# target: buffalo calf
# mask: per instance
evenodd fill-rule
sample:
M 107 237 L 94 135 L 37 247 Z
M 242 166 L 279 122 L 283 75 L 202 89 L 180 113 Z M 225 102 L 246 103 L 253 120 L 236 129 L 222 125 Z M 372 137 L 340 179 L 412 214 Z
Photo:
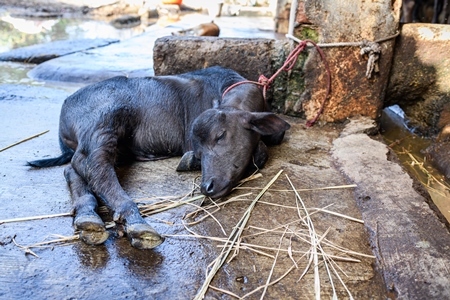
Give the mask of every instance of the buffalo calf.
M 254 84 L 240 84 L 222 96 L 225 90 L 230 86 L 245 79 L 232 70 L 219 67 L 205 69 L 174 76 L 159 76 L 140 78 L 116 77 L 82 88 L 66 99 L 61 110 L 59 128 L 59 140 L 62 153 L 59 157 L 28 162 L 30 166 L 41 168 L 62 165 L 70 162 L 64 172 L 71 194 L 75 213 L 74 224 L 84 242 L 91 244 L 101 244 L 109 237 L 104 224 L 97 212 L 98 200 L 106 204 L 113 213 L 114 220 L 124 225 L 125 231 L 133 246 L 142 249 L 150 249 L 162 243 L 163 239 L 141 216 L 137 206 L 122 188 L 115 172 L 115 165 L 121 161 L 133 160 L 148 161 L 183 155 L 178 170 L 186 170 L 201 167 L 202 173 L 201 192 L 209 197 L 218 198 L 227 195 L 253 164 L 260 168 L 268 160 L 266 144 L 279 144 L 283 138 L 284 132 L 290 128 L 289 124 L 274 114 L 266 111 L 266 105 L 260 89 Z

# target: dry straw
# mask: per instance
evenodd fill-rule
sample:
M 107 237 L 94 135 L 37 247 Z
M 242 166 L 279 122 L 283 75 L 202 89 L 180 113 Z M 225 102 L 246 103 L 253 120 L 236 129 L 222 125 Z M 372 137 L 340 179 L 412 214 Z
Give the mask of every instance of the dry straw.
M 279 178 L 281 170 L 262 190 L 251 203 L 238 223 L 234 226 L 234 230 L 227 239 L 199 235 L 185 226 L 190 235 L 167 235 L 175 237 L 192 237 L 205 239 L 223 243 L 217 246 L 223 249 L 218 256 L 208 268 L 204 282 L 194 299 L 204 299 L 208 288 L 238 299 L 244 299 L 262 290 L 261 299 L 265 297 L 268 287 L 279 282 L 294 270 L 299 268 L 299 262 L 307 256 L 309 260 L 299 279 L 302 280 L 309 270 L 313 268 L 314 280 L 314 287 L 316 299 L 320 299 L 321 289 L 321 279 L 319 273 L 319 268 L 322 264 L 325 268 L 327 277 L 332 289 L 332 298 L 337 299 L 336 287 L 332 279 L 337 278 L 348 294 L 349 299 L 354 299 L 337 271 L 345 274 L 335 261 L 341 261 L 357 263 L 361 261 L 352 257 L 329 254 L 323 249 L 324 245 L 345 255 L 359 256 L 373 259 L 374 256 L 352 251 L 336 245 L 325 238 L 331 228 L 328 228 L 321 236 L 316 232 L 311 216 L 318 213 L 326 213 L 360 223 L 364 221 L 328 210 L 329 205 L 323 208 L 307 208 L 289 178 L 286 176 L 295 194 L 296 200 L 296 207 L 282 205 L 283 208 L 296 209 L 299 219 L 272 229 L 268 229 L 246 225 L 256 203 L 267 205 L 277 205 L 260 200 L 264 193 L 269 190 L 274 191 L 271 186 Z M 222 266 L 228 259 L 228 263 L 238 254 L 239 250 L 247 250 L 273 259 L 273 265 L 264 285 L 258 287 L 243 296 L 209 285 Z M 281 233 L 280 241 L 278 247 L 270 247 L 242 242 L 242 238 L 261 234 L 268 233 Z M 272 279 L 278 258 L 281 252 L 287 253 L 293 265 L 276 279 Z M 307 243 L 310 247 L 308 251 L 293 249 L 292 244 L 292 237 L 287 248 L 282 247 L 282 243 L 288 233 Z M 217 208 L 235 201 L 250 201 L 243 199 L 230 199 L 217 204 L 217 203 L 195 211 L 188 215 L 195 215 L 206 209 L 215 209 L 213 213 L 217 211 Z M 308 234 L 298 231 L 294 232 L 289 227 L 295 224 L 302 224 L 308 228 Z M 242 234 L 245 228 L 251 228 L 260 232 L 247 235 Z M 319 190 L 339 188 L 352 188 L 356 185 L 330 187 L 309 190 Z M 294 255 L 301 255 L 300 259 L 294 260 Z M 273 256 L 270 252 L 276 252 Z
M 0 152 L 1 152 L 15 146 L 32 139 L 40 136 L 44 134 L 50 131 L 48 130 L 47 130 L 40 133 L 29 137 L 19 141 L 15 143 L 1 149 L 0 148 Z
M 407 150 L 403 148 L 404 153 L 405 153 L 410 157 L 411 161 L 410 163 L 412 167 L 417 166 L 418 166 L 421 172 L 427 176 L 428 183 L 427 181 L 426 186 L 426 187 L 432 189 L 431 184 L 433 182 L 437 184 L 442 188 L 447 191 L 450 191 L 450 186 L 444 182 L 442 182 L 439 180 L 433 175 L 424 167 L 424 163 L 425 161 L 420 162 L 418 158 L 417 158 Z
M 20 245 L 15 241 L 15 237 L 12 239 L 15 245 L 21 249 L 25 251 L 25 253 L 30 254 L 36 257 L 38 257 L 38 255 L 34 253 L 31 249 L 32 248 L 51 248 L 57 246 L 65 246 L 79 240 L 79 235 L 68 236 L 68 237 L 60 235 L 53 234 L 44 239 L 44 241 L 27 246 L 24 246 Z M 48 238 L 52 238 L 51 240 L 47 240 Z
M 218 256 L 209 266 L 203 283 L 194 299 L 203 299 L 209 288 L 238 299 L 247 298 L 261 291 L 260 299 L 264 299 L 269 287 L 279 282 L 295 270 L 299 269 L 301 261 L 307 259 L 306 267 L 301 272 L 299 281 L 304 279 L 309 270 L 313 270 L 314 282 L 314 291 L 316 299 L 320 299 L 322 282 L 319 268 L 323 266 L 332 290 L 332 298 L 337 300 L 337 295 L 334 278 L 340 283 L 348 294 L 348 298 L 353 299 L 349 291 L 339 273 L 346 274 L 335 262 L 340 261 L 357 263 L 362 261 L 354 257 L 374 258 L 374 256 L 356 252 L 337 245 L 326 238 L 331 229 L 329 228 L 322 234 L 317 233 L 311 216 L 318 214 L 328 214 L 343 218 L 354 222 L 363 223 L 361 220 L 335 212 L 329 209 L 332 204 L 322 208 L 307 208 L 298 192 L 304 191 L 327 190 L 352 188 L 356 185 L 347 185 L 327 187 L 312 189 L 296 189 L 288 176 L 285 175 L 292 189 L 278 190 L 271 188 L 283 171 L 279 171 L 264 188 L 250 188 L 238 187 L 238 189 L 248 189 L 260 191 L 254 200 L 250 199 L 251 193 L 235 196 L 219 203 L 213 202 L 206 206 L 195 204 L 194 201 L 205 200 L 203 195 L 193 196 L 194 190 L 183 196 L 173 196 L 136 199 L 142 216 L 149 216 L 185 205 L 192 206 L 195 210 L 185 215 L 185 219 L 200 216 L 196 221 L 177 224 L 157 219 L 168 224 L 184 226 L 189 235 L 165 235 L 169 237 L 192 237 L 220 243 L 217 247 L 223 248 Z M 238 256 L 240 250 L 246 250 L 272 259 L 273 263 L 264 285 L 257 287 L 243 296 L 210 285 L 212 281 L 224 263 L 229 262 Z M 254 208 L 257 203 L 261 205 L 277 206 L 282 208 L 295 210 L 298 218 L 285 224 L 268 229 L 247 224 Z M 248 207 L 239 221 L 233 228 L 229 235 L 214 214 L 226 205 L 237 201 L 242 203 L 250 202 Z M 28 253 L 37 257 L 31 248 L 51 247 L 71 244 L 79 240 L 78 235 L 66 237 L 58 235 L 52 235 L 53 239 L 27 246 L 18 245 L 13 238 L 15 245 Z M 216 222 L 227 238 L 198 235 L 188 227 L 201 222 L 209 217 Z M 293 192 L 295 196 L 295 206 L 283 205 L 262 201 L 261 199 L 268 190 L 272 192 Z M 274 247 L 247 243 L 242 241 L 243 238 L 260 235 L 262 234 L 280 234 L 279 245 Z M 274 276 L 279 258 L 281 253 L 286 253 L 292 264 L 286 271 L 276 278 Z M 70 216 L 71 213 L 5 220 L 0 223 L 26 221 L 44 218 Z M 298 241 L 306 244 L 310 248 L 304 249 L 295 248 L 292 243 L 293 236 Z M 242 181 L 242 183 L 261 177 L 259 173 Z M 253 233 L 245 235 L 242 234 L 247 229 L 253 229 Z M 334 250 L 333 254 L 327 253 L 323 247 Z M 305 229 L 295 230 L 291 228 L 299 225 Z M 288 246 L 284 245 L 288 234 L 290 235 Z
M 279 171 L 266 186 L 258 195 L 252 202 L 240 220 L 234 228 L 227 241 L 228 246 L 224 248 L 219 255 L 215 260 L 214 264 L 211 269 L 207 274 L 206 278 L 200 290 L 194 298 L 194 299 L 203 299 L 205 295 L 212 280 L 220 268 L 226 260 L 233 248 L 237 243 L 247 223 L 252 211 L 254 207 L 258 201 L 264 194 L 267 190 L 277 179 L 281 175 L 282 171 Z

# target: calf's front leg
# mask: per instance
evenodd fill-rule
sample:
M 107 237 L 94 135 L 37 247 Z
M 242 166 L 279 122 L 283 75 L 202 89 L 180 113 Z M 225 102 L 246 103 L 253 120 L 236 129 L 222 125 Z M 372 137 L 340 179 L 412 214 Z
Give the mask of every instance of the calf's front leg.
M 110 151 L 111 147 L 103 147 L 95 144 L 93 151 L 76 151 L 72 160 L 72 165 L 75 170 L 85 181 L 90 190 L 106 204 L 114 213 L 113 220 L 124 224 L 126 233 L 132 245 L 139 249 L 151 249 L 161 244 L 164 240 L 141 216 L 137 206 L 121 187 L 114 169 L 114 163 L 115 153 Z

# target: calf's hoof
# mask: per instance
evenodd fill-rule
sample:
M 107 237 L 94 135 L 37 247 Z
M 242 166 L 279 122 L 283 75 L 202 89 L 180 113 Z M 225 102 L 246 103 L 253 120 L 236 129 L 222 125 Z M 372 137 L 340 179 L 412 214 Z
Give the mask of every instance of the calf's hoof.
M 201 170 L 201 161 L 195 157 L 194 152 L 192 151 L 187 151 L 182 157 L 177 167 L 176 171 L 180 172 L 183 171 L 190 171 Z
M 81 240 L 87 244 L 92 245 L 97 245 L 102 244 L 109 238 L 109 233 L 107 232 L 104 224 L 100 217 L 95 215 L 84 215 L 77 217 L 74 221 L 75 228 L 80 231 L 79 235 Z
M 138 249 L 151 249 L 156 247 L 161 244 L 165 239 L 159 235 L 150 225 L 141 223 L 131 224 L 126 226 L 126 231 L 127 235 L 130 240 L 132 246 Z

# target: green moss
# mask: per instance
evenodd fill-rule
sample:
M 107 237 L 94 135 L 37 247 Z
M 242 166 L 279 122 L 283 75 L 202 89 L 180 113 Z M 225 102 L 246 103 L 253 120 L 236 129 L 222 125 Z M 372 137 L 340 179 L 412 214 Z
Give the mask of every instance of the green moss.
M 311 40 L 317 43 L 319 42 L 319 35 L 317 31 L 314 27 L 308 26 L 301 26 L 294 31 L 294 36 L 302 40 Z
M 299 112 L 294 111 L 293 108 L 296 103 L 300 101 L 301 96 L 305 90 L 305 78 L 304 67 L 306 60 L 308 56 L 307 51 L 300 53 L 296 65 L 290 73 L 287 84 L 286 105 L 285 104 L 286 109 L 286 113 L 290 115 L 298 115 Z
M 284 113 L 284 106 L 286 95 L 287 76 L 286 72 L 281 72 L 275 79 L 272 83 L 268 91 L 267 98 L 271 105 L 273 111 L 280 113 Z M 271 57 L 272 59 L 271 63 L 273 71 L 273 75 L 283 65 L 286 59 L 289 49 L 288 43 L 280 43 L 282 42 L 274 44 Z
M 279 74 L 272 84 L 270 90 L 270 95 L 267 95 L 272 105 L 272 109 L 277 112 L 292 115 L 298 115 L 302 112 L 295 112 L 293 109 L 294 105 L 300 101 L 301 96 L 305 90 L 305 74 L 303 70 L 305 65 L 306 60 L 308 56 L 307 50 L 300 54 L 294 67 L 291 71 L 287 72 L 284 71 Z M 272 65 L 275 71 L 283 66 L 289 53 L 292 49 L 290 43 L 285 43 L 275 48 L 272 57 Z

